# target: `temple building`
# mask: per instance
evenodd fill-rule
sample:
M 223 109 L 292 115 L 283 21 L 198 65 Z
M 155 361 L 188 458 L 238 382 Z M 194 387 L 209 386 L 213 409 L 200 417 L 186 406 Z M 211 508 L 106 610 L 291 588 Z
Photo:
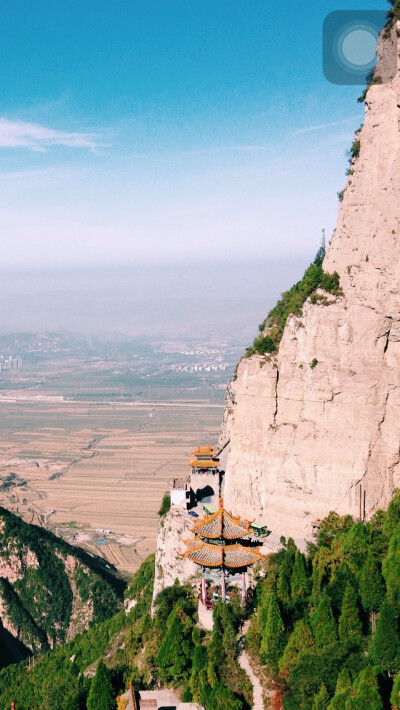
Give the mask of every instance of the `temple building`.
M 190 465 L 192 468 L 192 473 L 197 474 L 202 474 L 217 473 L 219 462 L 216 449 L 209 446 L 197 446 L 193 451 L 193 456 L 190 460 Z
M 248 567 L 263 559 L 258 547 L 251 540 L 253 534 L 250 528 L 251 522 L 229 514 L 223 507 L 222 499 L 220 499 L 219 508 L 215 513 L 205 516 L 195 523 L 191 531 L 194 535 L 194 539 L 184 541 L 188 549 L 181 555 L 190 560 L 202 568 L 201 602 L 208 608 L 213 608 L 220 595 L 223 601 L 229 601 L 229 594 L 226 587 L 231 583 L 237 584 L 241 582 L 243 604 L 247 601 L 247 595 L 246 572 Z M 220 588 L 220 593 L 215 588 Z

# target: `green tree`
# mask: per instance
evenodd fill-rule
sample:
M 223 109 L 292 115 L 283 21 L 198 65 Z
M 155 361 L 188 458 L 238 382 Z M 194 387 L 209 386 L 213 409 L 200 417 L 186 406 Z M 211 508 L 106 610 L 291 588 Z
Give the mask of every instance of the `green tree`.
M 290 581 L 293 569 L 296 548 L 292 539 L 293 538 L 289 538 L 286 549 L 283 553 L 282 559 L 280 563 L 277 585 L 277 597 L 282 604 L 287 605 L 290 603 Z
M 370 651 L 370 656 L 374 664 L 378 666 L 384 671 L 391 673 L 400 670 L 400 649 L 398 625 L 398 618 L 393 608 L 388 601 L 385 600 L 381 607 L 377 623 L 376 630 L 371 642 Z
M 116 705 L 113 688 L 111 682 L 109 673 L 105 665 L 102 660 L 100 660 L 97 667 L 96 673 L 91 684 L 87 702 L 87 710 L 113 710 Z
M 308 652 L 314 648 L 314 641 L 311 629 L 308 623 L 304 620 L 299 620 L 296 624 L 282 655 L 279 661 L 279 671 L 284 677 L 288 677 L 293 664 L 297 663 L 301 655 Z
M 325 684 L 322 684 L 318 693 L 314 697 L 312 708 L 312 710 L 327 710 L 329 702 L 329 695 Z
M 339 618 L 338 631 L 340 641 L 345 642 L 349 640 L 358 639 L 362 637 L 362 626 L 358 611 L 356 594 L 354 589 L 351 584 L 347 584 L 343 599 L 341 613 Z
M 278 670 L 278 663 L 279 659 L 282 654 L 285 647 L 285 631 L 276 595 L 272 593 L 270 599 L 268 611 L 267 624 L 262 634 L 261 655 L 264 663 L 274 671 Z
M 287 570 L 282 564 L 279 571 L 277 586 L 277 595 L 282 604 L 288 605 L 290 601 L 290 590 L 289 579 L 288 575 Z
M 168 630 L 160 646 L 156 659 L 160 677 L 166 683 L 171 682 L 175 685 L 179 685 L 188 679 L 188 673 L 190 665 L 192 649 L 191 635 L 193 624 L 192 620 L 184 613 L 180 603 L 177 603 L 173 610 L 168 618 L 167 625 Z
M 333 615 L 330 601 L 328 597 L 324 596 L 319 603 L 317 607 L 312 614 L 310 618 L 311 625 L 317 649 L 321 649 L 328 645 L 335 643 L 337 640 L 337 625 Z
M 204 683 L 204 670 L 207 664 L 207 655 L 206 648 L 202 645 L 200 635 L 199 629 L 195 627 L 193 630 L 192 639 L 194 646 L 194 650 L 192 658 L 192 663 L 189 683 L 189 687 L 193 701 L 198 702 L 201 700 L 202 690 L 202 686 Z
M 395 529 L 390 539 L 389 548 L 387 556 L 383 562 L 382 567 L 383 575 L 385 579 L 388 598 L 400 614 L 400 577 L 399 573 L 400 565 L 400 522 Z
M 336 685 L 335 694 L 328 707 L 328 710 L 345 710 L 347 701 L 349 697 L 351 689 L 351 681 L 349 673 L 346 667 L 340 671 L 337 681 Z
M 400 521 L 400 489 L 395 489 L 393 497 L 387 509 L 385 516 L 383 528 L 385 534 L 389 536 L 392 535 L 396 528 L 397 528 Z
M 293 599 L 305 599 L 308 594 L 308 581 L 304 558 L 303 554 L 299 551 L 297 551 L 295 557 L 293 569 L 291 577 L 291 595 Z
M 392 706 L 392 710 L 399 710 L 400 708 L 400 673 L 398 673 L 394 680 L 393 686 L 390 698 L 390 701 Z
M 385 595 L 385 587 L 378 560 L 370 549 L 361 571 L 360 578 L 360 591 L 362 604 L 366 612 L 371 616 L 372 630 L 375 631 L 376 614 Z
M 375 670 L 369 666 L 367 668 L 363 669 L 354 684 L 353 690 L 345 706 L 346 710 L 383 710 L 384 706 L 378 690 L 378 685 Z

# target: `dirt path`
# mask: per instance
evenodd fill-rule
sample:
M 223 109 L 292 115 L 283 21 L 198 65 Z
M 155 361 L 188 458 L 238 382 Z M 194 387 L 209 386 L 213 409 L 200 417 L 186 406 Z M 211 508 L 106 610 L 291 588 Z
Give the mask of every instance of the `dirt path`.
M 260 682 L 258 678 L 254 672 L 250 664 L 249 658 L 245 650 L 243 650 L 238 659 L 239 664 L 248 676 L 253 687 L 253 710 L 264 710 L 263 694 L 263 690 Z

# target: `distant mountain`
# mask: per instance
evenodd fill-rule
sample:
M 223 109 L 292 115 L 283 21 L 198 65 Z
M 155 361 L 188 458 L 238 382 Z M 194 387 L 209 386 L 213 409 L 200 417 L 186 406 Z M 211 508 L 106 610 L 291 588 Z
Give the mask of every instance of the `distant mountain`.
M 43 651 L 69 640 L 94 624 L 115 614 L 120 606 L 124 584 L 102 566 L 102 561 L 91 556 L 78 548 L 73 547 L 46 530 L 26 523 L 5 509 L 0 507 L 0 667 L 25 657 L 31 652 Z

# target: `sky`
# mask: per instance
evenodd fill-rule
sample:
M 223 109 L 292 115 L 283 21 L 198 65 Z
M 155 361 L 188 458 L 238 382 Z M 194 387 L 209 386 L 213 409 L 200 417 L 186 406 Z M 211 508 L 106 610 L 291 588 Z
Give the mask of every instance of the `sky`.
M 292 259 L 306 260 L 317 251 L 322 226 L 331 236 L 337 216 L 337 191 L 343 188 L 347 151 L 363 117 L 363 106 L 356 102 L 361 87 L 329 84 L 322 71 L 322 23 L 329 11 L 361 8 L 357 0 L 319 0 L 275 2 L 267 0 L 70 0 L 67 4 L 50 0 L 0 0 L 1 15 L 0 34 L 0 269 L 36 267 L 106 266 Z M 385 0 L 363 0 L 362 9 L 387 9 Z

